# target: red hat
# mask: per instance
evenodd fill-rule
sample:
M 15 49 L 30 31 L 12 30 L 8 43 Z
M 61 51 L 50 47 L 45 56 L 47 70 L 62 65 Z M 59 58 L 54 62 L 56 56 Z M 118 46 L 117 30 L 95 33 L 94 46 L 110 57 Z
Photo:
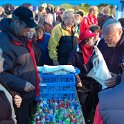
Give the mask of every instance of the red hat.
M 85 40 L 91 37 L 94 37 L 98 34 L 91 32 L 90 30 L 86 30 L 82 33 L 81 34 L 79 37 L 79 42 L 82 42 L 80 41 Z

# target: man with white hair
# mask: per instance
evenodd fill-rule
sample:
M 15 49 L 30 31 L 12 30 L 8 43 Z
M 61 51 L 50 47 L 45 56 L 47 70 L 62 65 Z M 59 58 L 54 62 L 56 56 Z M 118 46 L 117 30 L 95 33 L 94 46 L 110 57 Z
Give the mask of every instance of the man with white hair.
M 119 79 L 120 70 L 119 65 L 122 60 L 122 56 L 124 51 L 124 39 L 123 35 L 122 26 L 121 26 L 120 22 L 115 19 L 110 19 L 106 21 L 103 26 L 102 32 L 103 38 L 100 42 L 98 46 L 103 55 L 104 58 L 110 72 L 114 73 L 113 77 L 109 80 L 106 81 L 106 85 L 110 87 L 115 85 Z
M 124 123 L 123 114 L 124 116 L 123 107 L 123 92 L 124 72 L 123 68 L 124 70 L 124 40 L 122 28 L 120 22 L 114 19 L 109 19 L 104 23 L 102 31 L 103 32 L 103 36 L 105 43 L 104 42 L 100 42 L 102 43 L 101 47 L 99 47 L 102 53 L 107 65 L 110 72 L 112 72 L 112 79 L 111 77 L 108 81 L 107 79 L 105 83 L 108 87 L 111 87 L 111 89 L 108 89 L 103 91 L 99 93 L 99 103 L 96 110 L 96 116 L 95 114 L 94 124 L 122 124 Z M 116 85 L 121 82 L 122 83 L 115 87 L 114 86 Z M 121 74 L 121 78 L 120 76 Z M 108 100 L 109 98 L 109 102 Z M 116 101 L 118 102 L 115 102 Z
M 49 55 L 52 61 L 53 61 L 53 65 L 60 65 L 58 64 L 62 65 L 67 64 L 68 58 L 72 50 L 73 50 L 77 48 L 77 36 L 78 36 L 76 32 L 72 29 L 75 29 L 73 28 L 74 24 L 74 16 L 73 12 L 69 11 L 65 11 L 63 14 L 63 22 L 55 26 L 52 30 L 50 40 L 48 44 Z

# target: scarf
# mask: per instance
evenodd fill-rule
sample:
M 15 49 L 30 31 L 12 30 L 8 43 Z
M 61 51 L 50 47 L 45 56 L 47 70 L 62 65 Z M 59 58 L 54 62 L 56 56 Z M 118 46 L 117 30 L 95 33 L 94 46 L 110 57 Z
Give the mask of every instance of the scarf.
M 36 63 L 34 51 L 32 47 L 32 40 L 28 40 L 27 42 L 27 46 L 26 46 L 20 42 L 14 41 L 13 40 L 13 44 L 18 45 L 16 46 L 21 46 L 26 47 L 29 51 L 30 54 L 35 68 L 36 74 L 36 96 L 39 96 L 40 89 L 39 86 L 39 81 L 40 81 L 38 73 L 37 64 Z
M 38 38 L 37 42 L 43 42 L 44 40 L 44 35 L 39 39 Z
M 87 64 L 91 56 L 93 51 L 93 47 L 82 44 L 81 47 L 82 55 L 84 62 L 84 64 Z

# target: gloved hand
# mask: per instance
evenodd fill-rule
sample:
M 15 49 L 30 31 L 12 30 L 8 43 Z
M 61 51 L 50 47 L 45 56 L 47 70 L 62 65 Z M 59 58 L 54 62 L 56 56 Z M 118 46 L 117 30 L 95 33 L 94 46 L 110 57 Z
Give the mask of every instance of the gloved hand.
M 55 66 L 59 65 L 59 64 L 58 60 L 53 60 L 53 65 Z

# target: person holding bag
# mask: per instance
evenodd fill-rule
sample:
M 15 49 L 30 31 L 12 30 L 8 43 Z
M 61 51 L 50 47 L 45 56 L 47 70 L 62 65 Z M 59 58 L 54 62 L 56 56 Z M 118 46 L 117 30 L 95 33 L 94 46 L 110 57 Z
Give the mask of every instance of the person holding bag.
M 80 103 L 81 103 L 82 110 L 87 124 L 91 121 L 91 114 L 94 114 L 95 111 L 94 111 L 98 101 L 96 100 L 98 99 L 97 96 L 98 93 L 101 89 L 101 85 L 92 78 L 88 77 L 87 76 L 87 75 L 89 71 L 92 67 L 90 67 L 89 62 L 91 57 L 93 53 L 95 41 L 96 33 L 93 33 L 89 30 L 85 30 L 81 35 L 79 39 L 79 50 L 73 51 L 71 53 L 68 60 L 68 64 L 71 65 L 72 65 L 80 69 L 81 73 L 78 75 L 76 75 L 77 81 L 77 91 Z

